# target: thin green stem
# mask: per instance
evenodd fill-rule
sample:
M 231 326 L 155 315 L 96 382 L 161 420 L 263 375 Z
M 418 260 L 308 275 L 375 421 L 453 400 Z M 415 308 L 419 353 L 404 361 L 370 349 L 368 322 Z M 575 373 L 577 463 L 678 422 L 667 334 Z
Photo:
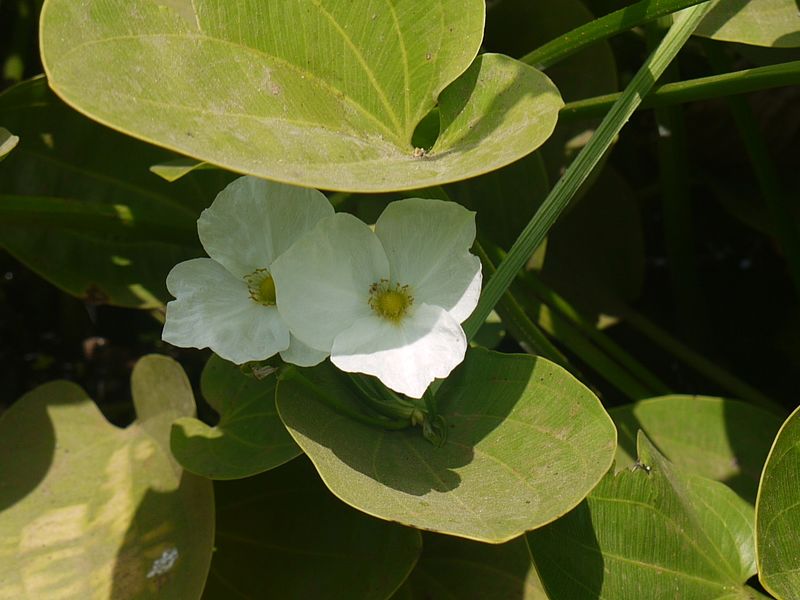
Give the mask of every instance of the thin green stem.
M 641 1 L 594 20 L 567 33 L 543 45 L 520 59 L 521 61 L 540 69 L 544 69 L 582 50 L 588 46 L 658 18 L 701 3 L 706 0 L 641 0 Z
M 544 240 L 549 230 L 611 145 L 620 131 L 660 76 L 685 43 L 709 8 L 706 4 L 688 9 L 680 14 L 659 46 L 646 61 L 598 127 L 591 139 L 568 168 L 564 176 L 559 180 L 514 244 L 505 259 L 485 286 L 478 305 L 472 316 L 463 325 L 468 338 L 472 338 L 530 256 Z
M 619 311 L 621 315 L 629 325 L 645 336 L 658 346 L 675 356 L 697 372 L 731 393 L 733 397 L 759 406 L 781 415 L 785 415 L 786 411 L 782 406 L 752 386 L 738 378 L 692 349 L 638 312 L 628 307 L 619 306 Z
M 761 90 L 776 87 L 800 84 L 800 61 L 793 61 L 775 65 L 753 68 L 723 74 L 666 84 L 653 89 L 641 105 L 642 108 L 680 104 Z M 565 122 L 598 118 L 602 116 L 623 96 L 619 92 L 568 103 L 559 112 L 559 120 Z
M 596 326 L 565 299 L 534 275 L 530 274 L 522 280 L 542 301 L 563 316 L 575 326 L 613 360 L 624 368 L 639 382 L 647 387 L 649 396 L 671 393 L 670 387 L 639 361 L 627 352 Z
M 525 346 L 531 352 L 542 356 L 574 372 L 574 368 L 570 365 L 568 360 L 550 341 L 541 330 L 528 316 L 509 288 L 501 298 L 496 307 L 497 312 L 505 325 L 514 337 Z M 483 265 L 484 276 L 492 277 L 496 270 L 493 260 L 489 256 L 483 246 L 477 240 L 473 249 L 480 259 Z
M 538 323 L 541 327 L 599 374 L 604 379 L 628 398 L 634 401 L 651 397 L 655 395 L 653 390 L 634 377 L 597 346 L 584 334 L 587 333 L 559 312 L 546 304 L 531 300 L 532 308 L 539 316 Z
M 800 296 L 800 231 L 797 226 L 790 204 L 790 199 L 783 188 L 761 131 L 751 108 L 746 99 L 740 96 L 733 96 L 726 99 L 750 160 L 765 202 L 770 214 L 774 232 L 785 257 L 796 291 Z M 723 49 L 710 41 L 705 46 L 707 56 L 715 70 L 725 70 L 731 67 Z

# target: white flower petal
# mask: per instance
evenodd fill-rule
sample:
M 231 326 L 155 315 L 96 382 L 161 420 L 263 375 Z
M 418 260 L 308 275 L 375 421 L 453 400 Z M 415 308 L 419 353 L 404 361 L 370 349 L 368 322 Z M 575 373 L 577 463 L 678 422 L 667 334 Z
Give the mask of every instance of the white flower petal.
M 198 231 L 200 239 L 208 255 L 235 275 L 242 277 L 260 268 L 268 268 L 274 259 L 290 247 L 293 242 L 324 218 L 333 214 L 334 210 L 325 196 L 316 190 L 272 182 L 254 177 L 247 176 L 235 180 L 220 192 L 211 206 L 203 211 L 198 221 Z
M 289 330 L 276 308 L 260 305 L 251 299 L 245 282 L 233 276 L 221 265 L 210 259 L 200 258 L 180 263 L 174 267 L 167 277 L 167 287 L 176 300 L 168 303 L 162 339 L 176 346 L 202 348 L 208 347 L 221 357 L 237 364 L 265 359 L 289 347 Z
M 303 367 L 311 367 L 320 363 L 328 357 L 329 353 L 313 349 L 291 334 L 289 348 L 280 353 L 281 358 L 286 362 Z
M 409 285 L 416 302 L 425 303 L 443 307 L 459 322 L 465 320 L 474 309 L 477 303 L 481 284 L 481 267 L 479 259 L 469 253 L 476 234 L 474 213 L 453 202 L 412 198 L 394 202 L 386 208 L 376 223 L 375 232 L 382 242 L 390 264 L 392 282 Z
M 374 315 L 360 320 L 336 337 L 331 354 L 331 362 L 344 371 L 365 373 L 376 376 L 389 388 L 415 398 L 420 398 L 434 379 L 447 377 L 452 370 L 463 361 L 467 345 L 466 337 L 459 323 L 446 311 L 439 307 L 423 304 L 397 324 Z
M 369 303 L 369 286 L 390 274 L 388 262 L 380 243 L 371 230 L 362 222 L 349 214 L 337 214 L 322 221 L 309 233 L 299 240 L 273 263 L 271 272 L 275 282 L 278 308 L 293 334 L 314 349 L 329 352 L 338 333 L 351 326 L 355 321 L 372 313 Z

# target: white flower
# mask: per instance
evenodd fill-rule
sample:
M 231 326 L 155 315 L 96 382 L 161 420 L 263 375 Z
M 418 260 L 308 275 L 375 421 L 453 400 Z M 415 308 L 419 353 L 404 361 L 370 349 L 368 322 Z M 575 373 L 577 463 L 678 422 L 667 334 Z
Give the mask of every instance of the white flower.
M 327 353 L 310 348 L 292 336 L 287 325 L 275 306 L 275 284 L 271 271 L 273 261 L 288 249 L 298 238 L 334 212 L 328 200 L 318 191 L 270 182 L 252 177 L 241 177 L 226 187 L 198 220 L 198 236 L 210 258 L 193 259 L 176 265 L 167 277 L 167 289 L 177 299 L 168 303 L 162 338 L 171 344 L 182 347 L 210 348 L 218 355 L 237 364 L 269 358 L 279 352 L 285 361 L 304 366 L 311 366 L 325 359 Z
M 481 283 L 481 266 L 478 258 L 469 253 L 475 234 L 474 214 L 457 204 L 437 200 L 409 199 L 391 203 L 377 221 L 374 231 L 351 215 L 339 214 L 325 219 L 272 264 L 272 271 L 277 287 L 277 304 L 292 333 L 311 348 L 330 354 L 332 362 L 343 371 L 371 374 L 378 377 L 387 387 L 419 399 L 433 379 L 446 377 L 464 358 L 467 341 L 461 325 L 477 305 Z

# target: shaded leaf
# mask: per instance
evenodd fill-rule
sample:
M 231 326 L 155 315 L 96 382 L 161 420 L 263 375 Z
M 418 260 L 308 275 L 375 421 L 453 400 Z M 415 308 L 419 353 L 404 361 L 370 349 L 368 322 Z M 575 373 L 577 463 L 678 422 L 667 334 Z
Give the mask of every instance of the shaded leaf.
M 330 494 L 308 460 L 300 458 L 280 468 L 254 478 L 232 482 L 216 482 L 217 508 L 216 549 L 204 598 L 208 600 L 227 600 L 231 598 L 282 598 L 337 599 L 344 598 L 381 600 L 390 596 L 401 584 L 416 563 L 421 547 L 420 533 L 414 530 L 376 520 L 346 506 Z
M 485 55 L 475 58 L 481 43 L 485 9 L 483 0 L 405 0 L 391 4 L 376 0 L 293 2 L 275 0 L 259 3 L 222 4 L 205 0 L 177 5 L 141 0 L 92 1 L 77 6 L 69 0 L 47 0 L 41 15 L 43 65 L 53 88 L 73 106 L 97 120 L 145 140 L 236 171 L 310 187 L 351 191 L 383 191 L 418 188 L 453 181 L 491 171 L 530 153 L 551 135 L 562 101 L 555 86 L 539 71 L 501 55 Z M 418 124 L 438 105 L 440 133 L 433 146 L 415 150 L 412 140 Z
M 492 545 L 433 534 L 423 534 L 423 552 L 417 565 L 403 586 L 392 600 L 426 600 L 440 598 L 457 598 L 461 600 L 503 599 L 516 600 L 547 600 L 523 538 L 519 538 L 500 545 Z
M 800 588 L 800 540 L 797 535 L 800 530 L 800 482 L 797 475 L 800 470 L 800 407 L 784 423 L 775 439 L 764 467 L 756 505 L 756 536 L 759 578 L 764 587 L 779 599 L 786 600 L 797 597 L 797 592 Z
M 638 205 L 629 184 L 610 166 L 596 175 L 596 180 L 572 209 L 561 218 L 551 231 L 541 276 L 561 294 L 573 301 L 576 306 L 596 319 L 601 315 L 614 315 L 621 299 L 628 302 L 639 297 L 643 283 L 645 262 L 642 234 L 643 227 Z
M 293 437 L 314 463 L 326 484 L 340 499 L 369 514 L 419 528 L 492 543 L 501 543 L 557 518 L 579 502 L 610 466 L 615 446 L 615 429 L 596 397 L 565 370 L 541 358 L 472 349 L 461 366 L 445 382 L 437 394 L 438 408 L 447 420 L 448 442 L 441 449 L 426 441 L 417 429 L 391 432 L 370 427 L 340 415 L 319 402 L 295 381 L 279 381 L 277 399 L 279 413 Z M 352 392 L 332 366 L 324 365 L 305 373 L 342 403 L 354 403 Z
M 174 597 L 188 600 L 200 597 L 210 562 L 213 538 L 213 495 L 209 481 L 182 472 L 167 453 L 169 422 L 180 414 L 191 414 L 194 404 L 190 387 L 181 368 L 171 359 L 151 355 L 140 360 L 134 371 L 131 384 L 139 420 L 123 430 L 108 424 L 97 407 L 77 385 L 62 381 L 45 384 L 21 398 L 0 419 L 0 594 L 4 598 L 43 600 L 59 598 L 112 598 L 116 600 Z
M 529 547 L 548 595 L 554 598 L 612 598 L 619 600 L 654 598 L 753 600 L 765 597 L 743 583 L 755 572 L 753 561 L 753 508 L 723 484 L 681 472 L 664 458 L 641 433 L 638 439 L 639 467 L 615 474 L 609 473 L 584 501 L 568 515 L 546 527 L 528 534 Z
M 35 272 L 69 293 L 93 302 L 140 308 L 159 307 L 168 296 L 165 286 L 166 274 L 177 262 L 203 254 L 196 236 L 196 217 L 233 176 L 218 171 L 197 173 L 171 186 L 148 171 L 149 165 L 170 159 L 171 154 L 101 127 L 63 105 L 48 89 L 46 80 L 40 77 L 18 84 L 0 95 L 0 120 L 21 135 L 19 146 L 0 166 L 0 244 Z
M 171 441 L 172 452 L 183 467 L 192 472 L 213 479 L 234 479 L 251 476 L 276 467 L 301 454 L 301 450 L 294 442 L 279 418 L 275 406 L 275 375 L 262 380 L 244 375 L 239 367 L 213 355 L 206 365 L 201 378 L 201 388 L 204 396 L 220 415 L 220 422 L 213 428 L 195 418 L 185 417 L 176 421 L 172 426 Z
M 714 397 L 673 395 L 650 399 L 611 409 L 609 413 L 618 427 L 619 439 L 616 460 L 618 468 L 628 467 L 634 463 L 636 454 L 636 437 L 641 429 L 671 462 L 686 471 L 725 483 L 750 503 L 754 503 L 763 465 L 769 451 L 769 447 L 780 426 L 780 417 L 746 403 Z

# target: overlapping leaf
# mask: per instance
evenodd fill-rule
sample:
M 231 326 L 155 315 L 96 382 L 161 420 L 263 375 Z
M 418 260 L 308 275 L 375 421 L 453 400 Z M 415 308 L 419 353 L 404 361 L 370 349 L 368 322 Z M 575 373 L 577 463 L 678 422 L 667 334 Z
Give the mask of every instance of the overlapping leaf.
M 616 460 L 618 468 L 628 467 L 635 462 L 637 433 L 641 429 L 673 464 L 689 472 L 723 482 L 750 502 L 754 503 L 763 466 L 771 444 L 781 424 L 780 417 L 746 403 L 714 397 L 674 395 L 645 400 L 609 410 L 618 428 L 619 442 Z
M 766 589 L 782 600 L 794 599 L 800 589 L 800 539 L 797 534 L 800 529 L 800 480 L 798 476 L 800 469 L 800 409 L 797 409 L 782 426 L 772 447 L 763 470 L 756 507 L 756 536 L 759 578 Z
M 615 429 L 596 397 L 563 369 L 541 358 L 471 350 L 464 363 L 445 382 L 437 395 L 439 408 L 449 424 L 447 443 L 439 449 L 426 441 L 418 430 L 388 431 L 363 425 L 328 408 L 291 380 L 279 382 L 277 400 L 279 414 L 293 437 L 314 463 L 326 484 L 339 498 L 366 513 L 419 528 L 498 544 L 551 521 L 579 503 L 609 468 L 616 444 Z M 352 389 L 343 385 L 333 368 L 321 367 L 307 373 L 341 403 L 353 403 Z
M 550 135 L 562 102 L 556 89 L 543 73 L 500 55 L 476 56 L 483 36 L 484 0 L 397 0 L 319 0 L 224 3 L 208 0 L 91 0 L 77 4 L 71 0 L 46 0 L 41 17 L 42 57 L 52 87 L 69 103 L 97 120 L 130 134 L 232 170 L 311 187 L 360 191 L 411 189 L 462 179 L 498 168 L 531 152 Z M 417 125 L 438 105 L 440 135 L 433 146 L 415 149 L 412 139 Z
M 680 598 L 684 600 L 755 600 L 766 597 L 743 583 L 755 573 L 753 532 L 754 518 L 752 507 L 721 483 L 682 472 L 670 464 L 644 436 L 640 434 L 638 467 L 615 474 L 609 473 L 585 501 L 565 517 L 546 527 L 528 534 L 529 545 L 541 579 L 549 595 L 554 598 L 612 598 L 616 600 L 638 600 L 642 598 Z
M 132 385 L 138 420 L 124 430 L 110 425 L 80 387 L 64 381 L 45 384 L 20 399 L 0 418 L 0 597 L 18 600 L 43 600 L 59 598 L 111 598 L 123 600 L 172 597 L 189 600 L 200 597 L 211 557 L 213 537 L 213 498 L 210 482 L 183 472 L 170 456 L 168 445 L 169 423 L 179 415 L 193 414 L 194 406 L 191 389 L 181 368 L 167 357 L 143 357 L 134 370 Z
M 201 382 L 202 394 L 220 416 L 220 422 L 213 428 L 195 418 L 185 417 L 176 421 L 172 427 L 171 440 L 172 452 L 183 467 L 192 472 L 213 479 L 234 479 L 251 476 L 276 467 L 292 459 L 301 453 L 279 418 L 275 405 L 275 375 L 260 380 L 243 374 L 240 368 L 213 355 L 204 369 Z

